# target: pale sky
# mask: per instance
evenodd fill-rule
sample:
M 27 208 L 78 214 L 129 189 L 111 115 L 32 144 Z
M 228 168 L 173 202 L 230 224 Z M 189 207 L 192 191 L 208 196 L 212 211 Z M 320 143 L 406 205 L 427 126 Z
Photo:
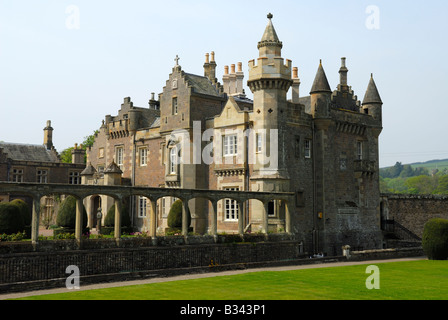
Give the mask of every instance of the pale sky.
M 273 24 L 283 45 L 282 56 L 298 68 L 301 81 L 301 96 L 308 96 L 321 58 L 331 87 L 335 89 L 339 81 L 340 57 L 347 57 L 348 83 L 362 101 L 372 72 L 383 102 L 383 131 L 380 137 L 380 167 L 392 165 L 397 161 L 405 163 L 448 158 L 448 103 L 445 96 L 448 91 L 448 4 L 447 0 L 407 1 L 356 0 L 300 1 L 296 0 L 222 1 L 174 0 L 170 1 L 116 0 L 0 0 L 0 109 L 2 117 L 0 124 L 0 141 L 35 144 L 43 144 L 43 129 L 48 119 L 54 128 L 53 141 L 58 151 L 82 142 L 84 137 L 98 129 L 106 114 L 116 115 L 124 98 L 130 96 L 135 106 L 147 107 L 151 92 L 160 93 L 175 63 L 174 58 L 179 55 L 179 63 L 185 72 L 203 75 L 203 65 L 206 53 L 214 51 L 217 64 L 217 78 L 222 83 L 223 66 L 242 62 L 246 83 L 248 76 L 248 61 L 258 57 L 257 45 L 267 24 L 266 13 L 273 13 Z M 246 94 L 251 97 L 250 90 L 245 86 Z

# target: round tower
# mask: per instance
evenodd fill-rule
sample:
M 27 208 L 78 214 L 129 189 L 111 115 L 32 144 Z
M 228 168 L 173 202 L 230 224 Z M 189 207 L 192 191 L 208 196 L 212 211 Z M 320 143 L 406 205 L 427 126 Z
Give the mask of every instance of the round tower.
M 287 106 L 287 93 L 292 84 L 291 74 L 292 68 L 290 60 L 286 60 L 286 65 L 281 55 L 282 43 L 279 39 L 272 23 L 273 14 L 268 14 L 268 23 L 261 40 L 258 44 L 259 56 L 256 64 L 254 60 L 249 61 L 249 78 L 247 84 L 253 94 L 254 133 L 263 135 L 261 139 L 261 151 L 257 155 L 257 159 L 254 169 L 261 176 L 281 177 L 283 178 L 287 177 L 286 165 L 283 158 L 278 156 L 283 153 L 282 149 L 286 141 L 285 134 L 285 126 L 281 124 L 286 122 L 287 114 L 286 110 Z
M 321 60 L 310 92 L 311 108 L 311 112 L 314 118 L 325 118 L 329 117 L 329 108 L 330 100 L 332 92 L 330 87 L 324 70 L 322 64 Z
M 383 103 L 380 96 L 374 80 L 373 78 L 373 74 L 372 74 L 362 103 L 362 107 L 364 112 L 372 116 L 376 120 L 382 123 L 382 107 Z

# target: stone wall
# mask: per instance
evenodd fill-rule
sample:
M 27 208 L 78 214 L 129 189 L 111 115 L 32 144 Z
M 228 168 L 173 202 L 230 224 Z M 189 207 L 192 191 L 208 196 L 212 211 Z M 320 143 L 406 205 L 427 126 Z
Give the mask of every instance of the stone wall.
M 400 195 L 388 194 L 386 195 L 382 195 L 383 202 L 382 209 L 382 216 L 387 219 L 396 221 L 420 237 L 422 237 L 424 225 L 427 221 L 433 218 L 441 218 L 448 219 L 448 195 Z

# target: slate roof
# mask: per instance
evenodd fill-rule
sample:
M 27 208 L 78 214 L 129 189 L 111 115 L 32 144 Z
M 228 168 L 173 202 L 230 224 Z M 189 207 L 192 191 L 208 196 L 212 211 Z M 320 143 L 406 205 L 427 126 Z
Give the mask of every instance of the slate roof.
M 382 100 L 381 99 L 377 88 L 373 78 L 373 75 L 371 75 L 371 78 L 363 100 L 363 105 L 368 104 L 382 104 Z
M 319 64 L 318 70 L 311 89 L 310 94 L 312 93 L 323 92 L 332 92 L 327 79 L 325 72 L 323 68 L 322 63 Z
M 48 151 L 44 145 L 34 145 L 28 144 L 10 143 L 0 142 L 0 149 L 3 149 L 3 153 L 6 153 L 8 158 L 18 161 L 27 161 L 44 162 L 61 163 L 55 151 L 49 150 Z
M 214 96 L 221 97 L 221 95 L 218 90 L 207 77 L 200 76 L 188 73 L 184 74 L 186 80 L 188 80 L 193 87 L 195 92 L 200 94 L 204 94 Z

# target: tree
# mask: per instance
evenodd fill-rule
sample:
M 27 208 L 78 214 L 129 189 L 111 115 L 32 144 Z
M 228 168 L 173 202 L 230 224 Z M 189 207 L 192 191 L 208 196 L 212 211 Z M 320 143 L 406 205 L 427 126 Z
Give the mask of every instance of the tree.
M 71 153 L 74 147 L 70 147 L 65 149 L 60 153 L 60 156 L 61 162 L 66 163 L 72 163 L 72 155 Z M 84 140 L 82 144 L 82 149 L 87 150 L 87 148 L 93 146 L 93 144 L 95 140 L 95 138 L 99 131 L 95 130 L 92 135 L 86 136 L 85 135 Z
M 422 175 L 423 176 L 412 177 L 407 179 L 405 183 L 405 185 L 409 188 L 409 192 L 413 194 L 432 194 L 436 188 L 437 184 L 435 178 L 430 176 Z
M 111 206 L 107 212 L 107 213 L 106 217 L 104 221 L 104 225 L 107 227 L 114 227 L 115 225 L 115 204 Z M 131 222 L 127 207 L 128 206 L 124 204 L 120 207 L 122 207 L 121 214 L 121 227 L 129 227 L 131 226 Z
M 413 177 L 414 175 L 414 171 L 411 165 L 405 165 L 404 164 L 403 169 L 400 174 L 399 177 L 404 178 Z
M 182 219 L 183 205 L 182 200 L 179 199 L 174 202 L 169 212 L 168 217 L 168 226 L 173 229 L 181 229 L 182 227 Z M 191 218 L 189 214 L 188 217 L 187 226 L 189 227 L 191 222 Z
M 56 222 L 58 226 L 70 229 L 74 229 L 76 225 L 76 198 L 73 196 L 68 196 L 61 204 L 58 213 L 57 217 Z M 86 228 L 87 224 L 87 214 L 84 205 L 82 206 L 83 210 L 83 219 L 82 228 Z
M 395 178 L 399 176 L 401 173 L 403 169 L 403 166 L 401 162 L 396 162 L 396 163 L 391 169 L 391 178 Z
M 435 193 L 440 194 L 448 194 L 448 175 L 444 175 L 440 177 L 439 177 L 437 189 L 436 189 Z

